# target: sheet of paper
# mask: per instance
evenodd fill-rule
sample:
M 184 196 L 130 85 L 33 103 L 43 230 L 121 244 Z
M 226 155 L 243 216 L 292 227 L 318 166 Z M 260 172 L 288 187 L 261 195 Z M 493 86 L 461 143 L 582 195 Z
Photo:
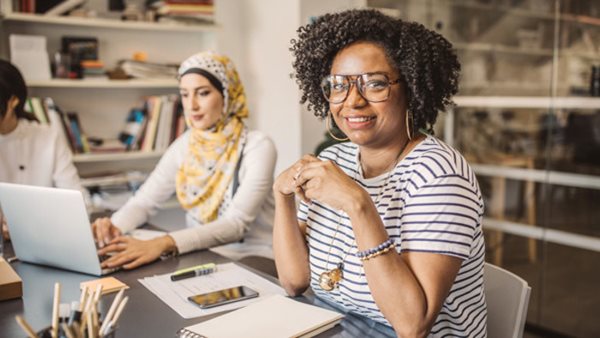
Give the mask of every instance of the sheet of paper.
M 285 291 L 280 287 L 264 278 L 241 267 L 233 263 L 217 264 L 217 271 L 211 274 L 182 280 L 175 282 L 170 280 L 170 274 L 160 275 L 141 279 L 138 281 L 169 306 L 182 317 L 187 319 L 192 318 L 199 317 L 242 307 L 275 294 L 285 295 Z M 196 305 L 188 301 L 189 296 L 206 293 L 240 285 L 247 286 L 259 292 L 259 297 L 247 300 L 236 302 L 207 309 L 201 309 Z
M 49 80 L 51 77 L 49 60 L 46 46 L 47 44 L 45 36 L 29 35 L 23 35 L 11 34 L 9 38 L 10 44 L 11 62 L 17 66 L 26 81 L 39 80 Z

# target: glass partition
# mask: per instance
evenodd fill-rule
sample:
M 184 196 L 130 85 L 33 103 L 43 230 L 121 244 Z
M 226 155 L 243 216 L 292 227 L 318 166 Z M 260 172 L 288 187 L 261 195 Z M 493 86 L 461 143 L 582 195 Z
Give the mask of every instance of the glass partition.
M 578 337 L 600 337 L 600 321 L 596 320 L 600 306 L 600 272 L 597 263 L 600 259 L 600 0 L 434 0 L 414 1 L 368 0 L 368 5 L 404 19 L 417 21 L 441 33 L 453 43 L 462 65 L 462 74 L 459 94 L 455 99 L 456 106 L 443 113 L 436 128 L 436 135 L 458 149 L 469 160 L 477 174 L 486 203 L 484 223 L 488 261 L 514 272 L 527 280 L 532 289 L 525 337 L 547 336 L 553 332 Z

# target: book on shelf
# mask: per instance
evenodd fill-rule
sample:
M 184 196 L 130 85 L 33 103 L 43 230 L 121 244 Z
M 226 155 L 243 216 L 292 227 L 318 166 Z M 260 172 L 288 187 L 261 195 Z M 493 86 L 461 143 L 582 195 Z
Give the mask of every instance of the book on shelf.
M 153 151 L 156 138 L 156 132 L 160 115 L 161 109 L 162 101 L 160 97 L 153 96 L 148 98 L 146 102 L 146 110 L 148 118 L 149 119 L 144 133 L 143 140 L 140 150 L 146 152 Z
M 88 153 L 117 153 L 126 151 L 161 152 L 167 149 L 170 144 L 185 131 L 185 120 L 181 103 L 177 95 L 147 96 L 142 108 L 133 108 L 128 115 L 122 130 L 112 138 L 100 138 L 87 136 L 77 112 L 63 112 L 51 98 L 29 97 L 25 105 L 25 110 L 37 119 L 41 123 L 57 129 L 60 134 L 64 135 L 66 141 L 73 153 L 79 154 Z
M 51 78 L 50 65 L 47 49 L 47 40 L 46 36 L 40 35 L 9 34 L 10 60 L 21 72 L 26 82 L 41 80 L 48 80 Z
M 128 75 L 135 78 L 152 79 L 165 79 L 163 78 L 175 79 L 177 75 L 178 65 L 173 64 L 153 63 L 144 61 L 126 60 L 119 61 L 119 67 Z
M 87 65 L 88 72 L 96 72 L 99 65 L 103 75 L 103 66 L 102 62 L 98 60 L 98 39 L 95 37 L 71 36 L 63 36 L 61 40 L 61 47 L 62 53 L 69 55 L 70 59 L 70 65 L 69 78 L 83 78 Z
M 171 143 L 185 131 L 185 120 L 181 103 L 177 95 L 166 95 L 164 96 L 153 96 L 147 97 L 144 105 L 145 115 L 145 126 L 142 126 L 143 130 L 142 135 L 139 139 L 139 150 L 144 152 L 155 151 L 165 151 Z
M 145 127 L 147 119 L 144 109 L 134 108 L 130 110 L 130 111 L 127 117 L 126 122 L 124 129 L 120 133 L 118 139 L 130 150 L 134 150 L 138 149 L 138 141 L 142 136 L 143 132 L 143 128 Z

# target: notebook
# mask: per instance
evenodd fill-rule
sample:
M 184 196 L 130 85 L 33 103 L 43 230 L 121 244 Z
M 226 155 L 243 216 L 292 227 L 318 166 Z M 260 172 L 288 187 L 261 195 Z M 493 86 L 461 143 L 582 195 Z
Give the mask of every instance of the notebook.
M 257 302 L 238 310 L 233 311 L 213 319 L 180 329 L 175 336 L 182 338 L 225 338 L 236 337 L 253 338 L 312 337 L 333 327 L 339 323 L 344 316 L 340 313 L 300 302 L 281 295 L 274 295 L 264 300 Z

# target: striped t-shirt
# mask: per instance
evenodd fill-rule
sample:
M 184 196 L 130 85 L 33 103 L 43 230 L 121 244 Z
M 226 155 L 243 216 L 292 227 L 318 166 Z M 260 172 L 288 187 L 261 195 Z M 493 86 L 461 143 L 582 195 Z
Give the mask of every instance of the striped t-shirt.
M 364 179 L 358 162 L 358 146 L 351 143 L 338 144 L 324 150 L 319 157 L 334 162 L 368 192 L 376 205 L 390 238 L 394 239 L 397 252 L 427 252 L 453 256 L 462 259 L 462 265 L 430 333 L 430 337 L 486 337 L 486 323 L 487 315 L 483 286 L 484 242 L 481 224 L 483 212 L 483 202 L 475 175 L 463 157 L 455 150 L 434 137 L 428 136 L 397 164 L 392 173 L 385 173 L 377 177 Z M 311 205 L 301 204 L 298 213 L 299 221 L 307 223 L 307 237 L 311 275 L 311 286 L 316 295 L 341 306 L 347 310 L 370 318 L 378 322 L 390 325 L 381 313 L 370 292 L 361 262 L 356 255 L 357 249 L 349 217 L 345 213 L 314 200 Z M 324 291 L 318 284 L 319 275 L 337 266 L 343 259 L 343 278 L 336 289 L 330 292 Z

